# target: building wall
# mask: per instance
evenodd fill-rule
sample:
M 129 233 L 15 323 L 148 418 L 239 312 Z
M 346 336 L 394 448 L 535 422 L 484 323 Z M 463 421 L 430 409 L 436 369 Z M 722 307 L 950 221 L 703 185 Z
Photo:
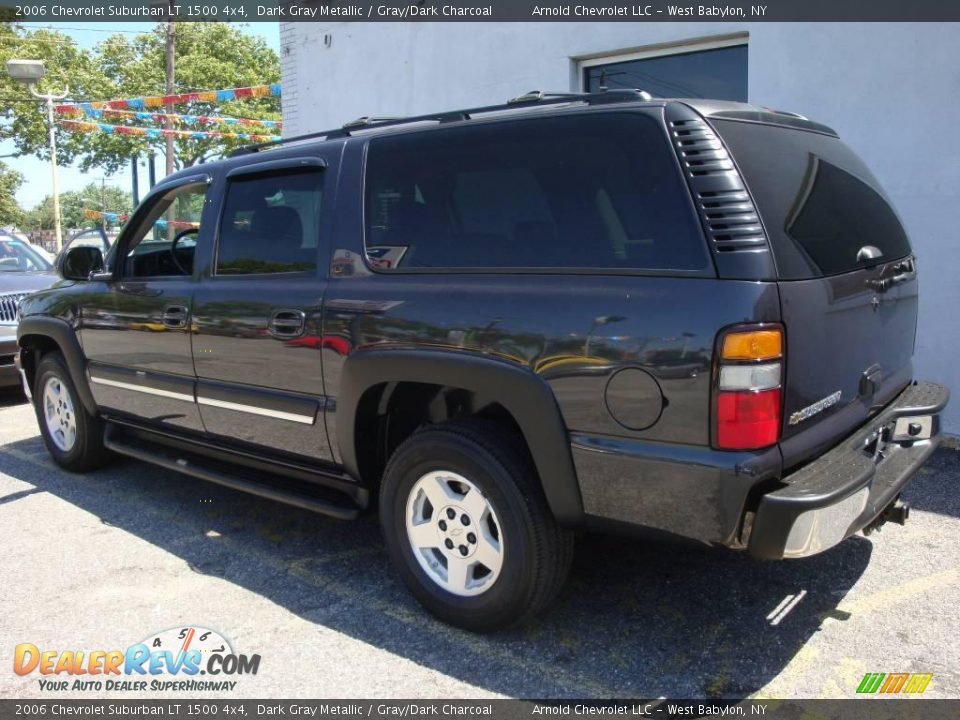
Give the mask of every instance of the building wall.
M 831 126 L 862 156 L 889 192 L 904 221 L 918 256 L 921 276 L 921 304 L 915 365 L 917 376 L 945 383 L 957 394 L 945 417 L 947 431 L 960 434 L 960 239 L 953 215 L 960 204 L 960 154 L 955 137 L 960 111 L 960 24 L 640 23 L 485 23 L 333 24 L 291 23 L 281 25 L 284 93 L 284 132 L 289 135 L 335 127 L 358 117 L 408 115 L 500 102 L 530 89 L 579 90 L 578 58 L 739 32 L 749 34 L 749 98 L 753 103 L 802 113 Z

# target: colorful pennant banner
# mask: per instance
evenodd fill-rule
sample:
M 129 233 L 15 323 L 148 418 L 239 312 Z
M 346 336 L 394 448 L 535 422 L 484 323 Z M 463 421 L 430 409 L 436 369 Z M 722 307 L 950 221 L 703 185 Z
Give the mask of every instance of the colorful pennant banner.
M 88 109 L 130 109 L 137 110 L 196 102 L 226 102 L 242 98 L 272 96 L 281 97 L 281 83 L 264 85 L 159 96 L 149 96 L 96 102 L 62 104 L 54 107 L 58 113 L 73 113 L 75 108 Z
M 125 214 L 109 212 L 104 212 L 91 209 L 83 209 L 83 214 L 85 218 L 110 224 L 122 223 L 129 219 L 129 215 Z M 170 221 L 161 218 L 155 221 L 154 225 L 162 229 L 169 226 L 186 229 L 199 227 L 200 223 L 191 221 L 181 220 L 176 220 Z
M 107 108 L 101 109 L 76 105 L 74 106 L 60 106 L 65 109 L 58 110 L 61 114 L 73 116 L 90 117 L 98 120 L 106 116 L 135 119 L 162 123 L 168 120 L 183 124 L 195 124 L 218 125 L 250 127 L 261 127 L 279 130 L 282 126 L 282 121 L 262 120 L 223 116 L 159 113 L 140 111 L 119 110 Z
M 109 212 L 103 212 L 91 209 L 83 209 L 83 216 L 88 219 L 99 221 L 103 220 L 108 223 L 113 224 L 126 221 L 129 217 L 129 215 Z
M 72 120 L 63 120 L 59 123 L 63 129 L 84 132 L 92 132 L 99 131 L 110 134 L 138 135 L 151 138 L 174 137 L 187 137 L 195 139 L 223 138 L 243 140 L 257 142 L 275 142 L 280 140 L 282 136 L 250 133 L 230 133 L 214 131 L 197 131 L 139 127 Z

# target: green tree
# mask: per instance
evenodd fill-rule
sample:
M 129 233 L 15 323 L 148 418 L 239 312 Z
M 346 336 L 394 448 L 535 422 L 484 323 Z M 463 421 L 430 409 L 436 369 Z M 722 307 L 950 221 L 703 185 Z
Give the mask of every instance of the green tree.
M 95 183 L 90 183 L 80 190 L 66 193 L 61 197 L 61 210 L 65 226 L 72 228 L 87 227 L 97 224 L 94 220 L 88 218 L 83 214 L 85 209 L 122 214 L 129 214 L 132 209 L 132 198 L 131 193 L 115 186 Z
M 46 196 L 41 202 L 26 212 L 21 229 L 28 231 L 37 230 L 50 230 L 54 229 L 52 196 Z
M 16 200 L 15 194 L 22 184 L 24 179 L 21 173 L 11 169 L 4 163 L 0 162 L 0 226 L 12 225 L 19 226 L 23 223 L 24 214 Z
M 154 30 L 131 36 L 120 34 L 109 36 L 90 51 L 78 47 L 71 38 L 62 33 L 45 29 L 25 29 L 9 22 L 0 22 L 0 64 L 14 57 L 44 60 L 48 73 L 39 86 L 40 91 L 59 91 L 69 83 L 70 95 L 66 101 L 91 101 L 165 94 L 165 39 L 163 23 Z M 242 32 L 237 26 L 225 23 L 189 23 L 176 25 L 176 80 L 174 92 L 178 93 L 274 83 L 280 80 L 279 57 L 262 39 Z M 82 170 L 100 168 L 109 175 L 126 166 L 135 155 L 152 152 L 162 157 L 166 141 L 137 136 L 96 132 L 85 133 L 58 129 L 58 160 L 66 165 L 78 159 Z M 0 138 L 14 141 L 19 155 L 35 155 L 45 160 L 49 155 L 45 103 L 32 98 L 27 88 L 0 71 L 0 94 L 6 101 L 0 111 Z M 174 108 L 175 114 L 222 115 L 275 120 L 281 118 L 279 97 L 243 98 L 223 103 L 195 103 Z M 180 169 L 217 156 L 248 142 L 240 140 L 176 138 L 176 167 Z M 102 121 L 114 125 L 126 124 L 122 118 L 107 115 Z M 176 125 L 177 129 L 221 129 L 213 126 Z M 127 123 L 138 126 L 164 127 L 135 119 Z
M 80 190 L 60 193 L 62 225 L 65 229 L 87 228 L 96 225 L 98 221 L 85 217 L 84 210 L 86 209 L 126 214 L 132 210 L 132 198 L 130 193 L 114 186 L 91 183 Z M 47 196 L 35 207 L 27 212 L 22 226 L 29 230 L 53 228 L 53 208 L 52 197 Z
M 73 40 L 63 33 L 45 29 L 23 29 L 11 23 L 0 23 L 0 63 L 3 67 L 10 58 L 36 59 L 44 62 L 47 72 L 37 88 L 42 92 L 61 92 L 68 83 L 71 97 L 88 98 L 100 98 L 106 84 L 106 78 L 100 71 L 91 53 L 77 47 Z M 33 97 L 25 85 L 12 79 L 5 71 L 0 70 L 0 95 L 5 100 L 0 107 L 0 140 L 12 140 L 19 155 L 35 155 L 42 159 L 49 159 L 49 137 L 45 102 Z M 84 146 L 68 133 L 60 131 L 58 135 L 58 161 L 67 165 Z
M 279 57 L 262 39 L 245 33 L 229 23 L 177 23 L 176 30 L 176 50 L 175 93 L 261 85 L 280 81 Z M 95 48 L 96 65 L 107 81 L 106 96 L 124 98 L 165 94 L 165 28 L 160 24 L 153 31 L 132 36 L 110 36 Z M 125 135 L 94 133 L 81 135 L 81 168 L 100 167 L 110 174 L 125 165 L 134 154 L 148 152 L 163 156 L 165 140 Z M 173 111 L 179 114 L 222 115 L 275 120 L 280 118 L 279 97 L 242 98 L 220 103 L 192 103 L 188 109 L 178 105 Z M 188 167 L 248 143 L 244 140 L 176 138 L 176 169 Z M 221 130 L 215 126 L 174 126 L 180 129 Z M 122 124 L 116 117 L 107 116 L 103 122 Z M 143 121 L 135 120 L 129 124 L 144 126 Z M 165 108 L 159 106 L 154 112 L 165 112 Z M 260 129 L 257 134 L 273 134 Z

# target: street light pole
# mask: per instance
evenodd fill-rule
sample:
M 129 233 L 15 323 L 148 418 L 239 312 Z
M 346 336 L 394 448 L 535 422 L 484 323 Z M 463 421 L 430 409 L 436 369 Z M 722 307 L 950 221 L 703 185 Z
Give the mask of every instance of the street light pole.
M 168 17 L 166 28 L 165 58 L 166 64 L 166 95 L 173 95 L 175 84 L 175 25 L 173 19 Z M 175 168 L 174 161 L 175 144 L 172 134 L 168 133 L 166 139 L 166 175 L 173 174 Z M 173 105 L 167 103 L 166 108 L 167 116 L 165 127 L 169 130 L 173 130 L 173 123 L 171 115 L 174 110 Z
M 62 93 L 40 93 L 36 88 L 36 84 L 42 80 L 46 73 L 45 65 L 40 60 L 11 58 L 6 63 L 7 72 L 13 80 L 27 84 L 32 95 L 37 98 L 46 101 L 51 158 L 52 191 L 54 210 L 54 225 L 56 248 L 58 253 L 62 248 L 62 241 L 61 220 L 58 184 L 56 139 L 54 117 L 54 101 L 64 99 L 69 92 L 69 84 Z
M 57 154 L 54 117 L 54 101 L 65 99 L 69 92 L 69 86 L 61 93 L 40 93 L 32 83 L 29 87 L 32 94 L 39 99 L 45 100 L 47 105 L 47 117 L 49 129 L 49 137 L 51 157 L 51 171 L 55 241 L 57 254 L 62 250 L 62 236 L 60 202 L 58 184 Z

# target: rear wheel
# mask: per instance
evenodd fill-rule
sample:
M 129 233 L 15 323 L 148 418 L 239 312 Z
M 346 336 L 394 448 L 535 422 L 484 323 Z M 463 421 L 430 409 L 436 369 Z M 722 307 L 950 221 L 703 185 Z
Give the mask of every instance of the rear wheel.
M 569 570 L 573 545 L 572 534 L 556 525 L 526 453 L 514 438 L 494 424 L 471 420 L 445 423 L 415 433 L 396 450 L 388 463 L 380 496 L 381 523 L 391 559 L 408 588 L 426 608 L 446 622 L 474 631 L 492 631 L 513 625 L 543 610 L 556 596 Z
M 43 439 L 49 453 L 57 464 L 71 471 L 82 472 L 101 466 L 110 457 L 103 444 L 103 421 L 88 413 L 81 402 L 61 354 L 54 352 L 43 356 L 37 368 L 34 389 L 34 406 Z

